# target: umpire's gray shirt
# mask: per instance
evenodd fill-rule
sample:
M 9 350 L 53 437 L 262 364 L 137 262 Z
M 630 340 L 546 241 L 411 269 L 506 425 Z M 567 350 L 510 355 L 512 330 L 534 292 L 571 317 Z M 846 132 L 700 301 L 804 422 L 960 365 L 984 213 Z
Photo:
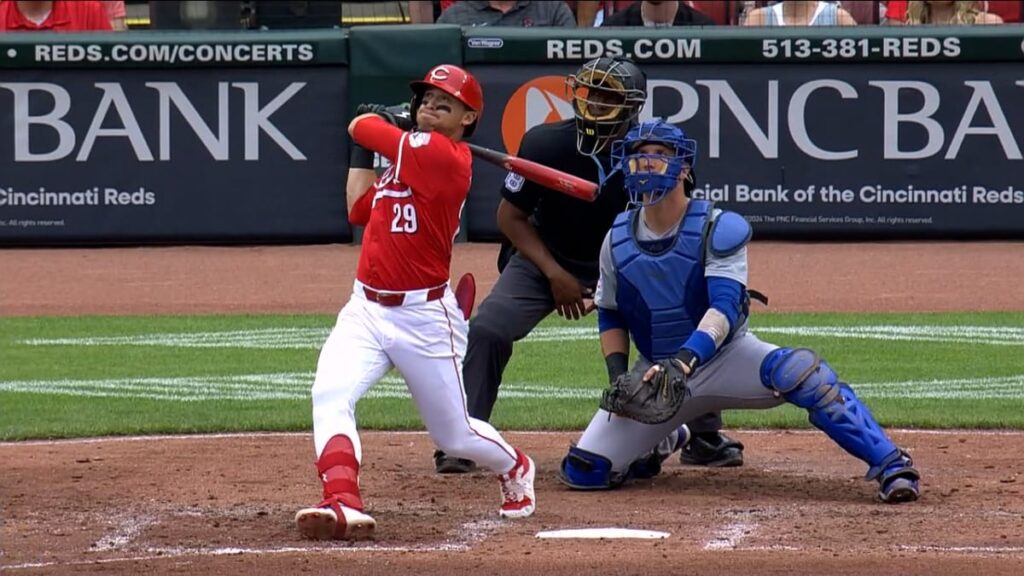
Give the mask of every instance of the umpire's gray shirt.
M 510 10 L 506 13 L 491 7 L 488 1 L 463 0 L 455 3 L 442 12 L 436 23 L 466 26 L 544 27 L 576 27 L 576 21 L 571 11 L 564 1 L 535 1 L 521 0 Z
M 608 309 L 618 309 L 616 298 L 617 286 L 617 268 L 613 259 L 611 247 L 611 230 L 604 238 L 600 254 L 600 275 L 595 294 L 594 302 L 600 307 Z M 706 247 L 705 268 L 705 276 L 730 278 L 746 286 L 748 278 L 747 247 L 743 247 L 740 251 L 727 257 L 714 256 Z M 655 234 L 646 224 L 642 214 L 646 208 L 642 208 L 637 229 L 637 236 L 640 241 L 653 241 L 677 235 L 679 223 L 664 234 Z M 715 209 L 710 219 L 716 219 L 723 210 Z

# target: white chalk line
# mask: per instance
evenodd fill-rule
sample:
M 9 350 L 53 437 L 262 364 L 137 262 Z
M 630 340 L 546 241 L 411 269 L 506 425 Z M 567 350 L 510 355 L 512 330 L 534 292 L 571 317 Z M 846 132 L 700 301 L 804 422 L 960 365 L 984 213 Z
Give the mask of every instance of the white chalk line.
M 212 557 L 228 555 L 267 555 L 300 553 L 305 554 L 336 554 L 370 552 L 375 553 L 446 552 L 462 552 L 470 548 L 453 545 L 423 546 L 408 547 L 398 546 L 381 546 L 310 547 L 242 548 L 229 547 L 219 548 L 188 548 L 184 547 L 148 548 L 146 555 L 70 561 L 34 562 L 10 565 L 0 565 L 0 570 L 12 570 L 57 567 L 69 567 L 89 565 L 147 561 L 186 557 Z
M 309 400 L 314 377 L 312 372 L 279 373 L 170 377 L 144 377 L 109 379 L 69 379 L 0 381 L 0 391 L 85 397 L 126 398 L 182 402 L 194 402 L 218 400 L 253 401 Z M 1024 374 L 1008 376 L 873 382 L 854 383 L 854 388 L 862 398 L 907 398 L 953 400 L 958 399 L 1017 399 L 1024 396 Z M 559 386 L 533 382 L 506 382 L 499 390 L 499 397 L 511 399 L 572 400 L 599 399 L 603 386 L 585 387 Z M 364 396 L 370 399 L 410 399 L 405 380 L 398 376 L 389 375 L 384 378 Z
M 184 547 L 148 547 L 144 555 L 72 561 L 33 562 L 0 566 L 0 570 L 11 570 L 134 562 L 187 557 L 214 557 L 228 555 L 326 554 L 337 554 L 354 553 L 467 552 L 490 532 L 501 526 L 501 522 L 490 520 L 465 523 L 460 530 L 466 541 L 435 545 L 401 546 L 390 546 L 374 544 L 303 547 L 292 546 L 261 548 L 224 547 L 210 548 Z M 742 541 L 757 529 L 757 524 L 746 521 L 733 521 L 716 531 L 715 536 L 704 544 L 703 550 L 716 552 L 783 551 L 810 551 L 811 549 L 791 545 L 751 546 L 742 546 Z M 951 546 L 929 545 L 899 545 L 896 549 L 906 551 L 941 553 L 963 555 L 1015 555 L 1024 554 L 1024 546 Z
M 317 327 L 273 327 L 257 329 L 205 332 L 178 332 L 115 336 L 97 336 L 25 339 L 18 343 L 31 346 L 156 346 L 192 348 L 317 349 L 321 347 L 331 328 Z M 878 325 L 838 326 L 794 325 L 784 326 L 757 326 L 751 330 L 759 334 L 776 334 L 806 337 L 825 337 L 961 344 L 983 344 L 1003 346 L 1024 346 L 1024 327 L 1003 326 L 915 325 Z M 529 334 L 522 342 L 538 342 L 596 340 L 599 334 L 596 326 L 580 327 L 539 327 Z
M 732 521 L 716 530 L 712 538 L 704 543 L 703 550 L 722 550 L 737 549 L 742 541 L 756 530 L 758 523 L 747 520 Z
M 54 567 L 59 566 L 66 567 L 95 564 L 147 561 L 168 558 L 195 557 L 251 554 L 260 555 L 302 553 L 326 554 L 367 552 L 374 553 L 441 552 L 465 552 L 508 524 L 498 520 L 484 519 L 464 523 L 457 529 L 454 541 L 446 543 L 409 546 L 394 546 L 372 543 L 345 543 L 313 545 L 306 547 L 287 546 L 266 548 L 220 547 L 213 548 L 191 547 L 146 547 L 145 555 L 61 562 L 33 562 L 5 566 L 0 564 L 0 570 L 9 570 Z M 156 522 L 156 518 L 148 517 L 124 519 L 114 534 L 102 538 L 90 549 L 89 553 L 115 550 L 123 547 L 136 538 L 143 528 Z
M 919 552 L 961 553 L 966 554 L 1019 554 L 1024 553 L 1024 547 L 1020 546 L 949 546 L 927 545 L 901 545 L 898 549 Z
M 117 528 L 110 534 L 105 535 L 98 540 L 90 547 L 90 551 L 97 552 L 112 550 L 122 548 L 137 538 L 142 532 L 146 528 L 156 523 L 158 518 L 151 516 L 136 517 L 129 516 L 120 518 Z
M 65 567 L 174 559 L 184 557 L 213 557 L 229 555 L 325 554 L 347 554 L 368 552 L 375 553 L 400 553 L 465 552 L 472 548 L 453 545 L 407 547 L 397 546 L 377 546 L 373 547 L 357 546 L 326 548 L 285 547 L 269 548 L 237 548 L 231 547 L 204 549 L 198 548 L 149 548 L 150 554 L 145 555 L 63 562 L 36 562 L 8 565 L 0 565 L 0 570 L 13 570 L 56 567 Z M 966 555 L 1015 555 L 1024 553 L 1024 547 L 948 546 L 898 546 L 898 550 Z M 729 548 L 725 547 L 712 550 L 718 552 L 743 552 L 758 551 L 779 552 L 808 551 L 801 547 L 782 545 Z
M 92 397 L 127 398 L 182 402 L 221 400 L 261 401 L 308 400 L 313 378 L 311 371 L 286 373 L 171 377 L 137 377 L 114 379 L 71 379 L 0 381 L 0 391 Z M 330 328 L 316 327 L 276 327 L 272 328 L 210 332 L 162 333 L 108 337 L 85 337 L 23 340 L 23 344 L 34 345 L 112 346 L 117 345 L 162 346 L 193 348 L 234 347 L 245 348 L 319 348 Z M 758 328 L 756 332 L 806 336 L 860 338 L 948 343 L 978 343 L 1000 345 L 1024 345 L 1024 327 L 933 325 L 884 325 L 838 326 L 770 326 Z M 977 399 L 1014 399 L 1024 396 L 1024 373 L 1010 376 L 855 383 L 855 388 L 864 398 Z M 508 382 L 498 392 L 504 398 L 555 400 L 595 399 L 600 396 L 600 387 L 555 386 L 543 383 Z M 597 339 L 597 328 L 592 327 L 539 327 L 525 341 L 564 341 Z M 366 395 L 371 399 L 409 399 L 403 378 L 389 375 Z

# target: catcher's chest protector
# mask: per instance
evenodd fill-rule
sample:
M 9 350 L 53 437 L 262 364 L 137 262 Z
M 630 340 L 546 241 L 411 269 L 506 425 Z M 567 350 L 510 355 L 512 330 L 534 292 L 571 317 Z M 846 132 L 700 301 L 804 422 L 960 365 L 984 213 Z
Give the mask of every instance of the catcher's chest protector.
M 638 351 L 646 358 L 653 361 L 673 356 L 694 330 L 709 306 L 703 259 L 705 248 L 707 226 L 713 205 L 711 201 L 691 200 L 676 237 L 665 242 L 660 253 L 645 252 L 634 236 L 640 210 L 631 210 L 618 216 L 611 231 L 611 249 L 617 272 L 617 286 L 616 301 Z

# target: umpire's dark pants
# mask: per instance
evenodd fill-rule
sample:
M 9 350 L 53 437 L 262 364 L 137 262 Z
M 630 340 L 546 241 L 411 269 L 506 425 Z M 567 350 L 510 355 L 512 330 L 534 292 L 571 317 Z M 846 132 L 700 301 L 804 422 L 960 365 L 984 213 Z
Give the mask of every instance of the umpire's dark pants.
M 525 337 L 547 316 L 555 309 L 549 282 L 542 272 L 525 256 L 517 253 L 510 258 L 489 295 L 484 299 L 470 323 L 467 352 L 464 364 L 464 382 L 470 416 L 485 421 L 489 421 L 497 396 L 503 373 L 513 353 L 513 343 Z M 717 432 L 722 426 L 720 414 L 711 412 L 687 424 L 693 433 Z M 597 281 L 583 278 L 583 282 L 593 289 Z

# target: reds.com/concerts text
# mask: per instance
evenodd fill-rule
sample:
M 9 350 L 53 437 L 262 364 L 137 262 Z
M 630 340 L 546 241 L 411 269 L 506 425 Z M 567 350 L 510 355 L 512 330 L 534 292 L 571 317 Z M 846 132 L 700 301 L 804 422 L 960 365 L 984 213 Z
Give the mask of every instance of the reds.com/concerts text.
M 267 62 L 309 62 L 315 58 L 314 45 L 307 43 L 249 43 L 245 44 L 136 44 L 91 45 L 69 44 L 35 45 L 34 50 L 35 62 L 94 62 L 169 63 L 215 62 L 236 63 Z

